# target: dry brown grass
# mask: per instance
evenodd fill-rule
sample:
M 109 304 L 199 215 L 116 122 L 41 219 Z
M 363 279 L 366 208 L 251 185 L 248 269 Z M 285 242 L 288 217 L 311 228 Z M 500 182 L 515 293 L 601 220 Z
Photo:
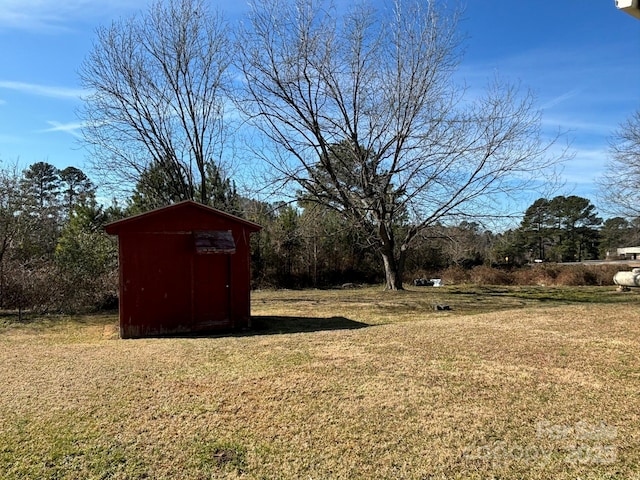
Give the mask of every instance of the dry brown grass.
M 483 305 L 480 292 L 464 295 L 453 290 L 383 293 L 376 289 L 348 291 L 257 292 L 252 302 L 260 329 L 247 335 L 200 338 L 117 340 L 114 317 L 52 320 L 21 325 L 9 323 L 0 328 L 0 478 L 123 478 L 193 479 L 206 478 L 290 479 L 563 478 L 567 479 L 640 478 L 640 315 L 637 295 L 615 297 L 616 303 L 569 303 L 493 294 Z M 430 306 L 443 301 L 452 304 L 452 312 L 435 312 Z

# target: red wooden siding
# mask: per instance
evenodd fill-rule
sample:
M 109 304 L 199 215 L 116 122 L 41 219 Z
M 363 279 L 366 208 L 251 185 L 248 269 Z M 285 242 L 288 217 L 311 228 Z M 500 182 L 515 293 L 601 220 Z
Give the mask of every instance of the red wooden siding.
M 187 201 L 106 225 L 106 231 L 119 237 L 120 293 L 120 333 L 123 338 L 128 338 L 185 333 L 205 333 L 246 327 L 250 326 L 250 234 L 259 230 L 261 226 L 191 201 Z

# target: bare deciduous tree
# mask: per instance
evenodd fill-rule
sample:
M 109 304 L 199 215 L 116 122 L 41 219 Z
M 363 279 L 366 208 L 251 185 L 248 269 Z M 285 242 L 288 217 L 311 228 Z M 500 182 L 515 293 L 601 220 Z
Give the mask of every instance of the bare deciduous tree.
M 15 238 L 18 236 L 21 229 L 21 221 L 23 217 L 21 213 L 24 208 L 22 194 L 20 190 L 20 178 L 17 165 L 10 167 L 5 167 L 0 161 L 0 308 L 4 307 L 5 293 L 5 266 L 9 251 Z
M 221 15 L 210 13 L 205 0 L 169 0 L 168 2 L 156 1 L 145 15 L 115 22 L 98 30 L 93 50 L 83 64 L 80 75 L 84 88 L 90 91 L 80 115 L 84 122 L 83 136 L 91 151 L 92 164 L 108 184 L 133 186 L 150 166 L 162 166 L 183 198 L 208 202 L 205 180 L 207 164 L 220 158 L 225 139 L 224 112 L 226 89 L 229 85 L 228 69 L 233 54 L 226 24 Z
M 605 173 L 599 181 L 604 202 L 610 211 L 619 215 L 635 217 L 640 217 L 640 108 L 624 122 L 615 131 L 610 141 L 610 156 Z
M 549 154 L 555 140 L 545 141 L 541 131 L 541 118 L 531 94 L 495 80 L 482 97 L 468 101 L 452 79 L 461 58 L 459 37 L 456 32 L 459 12 L 446 11 L 435 1 L 397 0 L 387 9 L 376 10 L 360 2 L 342 16 L 321 0 L 254 0 L 249 23 L 239 34 L 239 57 L 246 90 L 240 105 L 255 126 L 276 148 L 262 152 L 280 183 L 293 185 L 306 200 L 318 202 L 348 216 L 364 230 L 381 255 L 386 273 L 386 289 L 401 289 L 405 257 L 417 235 L 430 226 L 454 216 L 497 213 L 495 199 L 522 191 L 525 185 L 558 160 Z

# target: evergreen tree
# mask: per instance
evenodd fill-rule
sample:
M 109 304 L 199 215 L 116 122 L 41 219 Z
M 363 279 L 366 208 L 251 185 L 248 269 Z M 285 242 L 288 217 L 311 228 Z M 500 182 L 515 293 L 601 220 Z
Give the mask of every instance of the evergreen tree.
M 547 248 L 552 244 L 551 237 L 549 202 L 547 199 L 541 198 L 535 201 L 525 212 L 524 216 L 519 229 L 523 240 L 523 247 L 529 252 L 530 260 L 539 259 L 544 261 L 547 257 Z
M 556 259 L 560 261 L 579 261 L 597 258 L 598 254 L 598 234 L 597 227 L 602 223 L 602 219 L 598 216 L 594 205 L 586 198 L 573 195 L 571 196 L 558 196 L 553 198 L 550 203 L 550 211 L 556 225 L 557 239 L 556 252 Z
M 75 278 L 86 280 L 98 276 L 114 269 L 116 265 L 117 253 L 114 242 L 102 229 L 109 219 L 103 207 L 97 204 L 94 200 L 75 207 L 70 218 L 62 230 L 61 235 L 56 246 L 55 259 L 57 264 L 66 272 L 70 274 Z
M 61 225 L 60 196 L 61 183 L 59 170 L 54 166 L 45 162 L 37 162 L 24 170 L 20 182 L 23 206 L 21 213 L 25 227 L 20 239 L 20 255 L 23 261 L 28 261 L 38 259 L 49 259 L 53 256 Z
M 173 204 L 193 197 L 189 192 L 189 187 L 185 177 L 185 172 L 178 169 L 172 169 L 165 165 L 161 165 L 157 162 L 141 174 L 130 200 L 127 211 L 131 214 L 136 214 Z M 206 205 L 211 206 L 235 215 L 242 215 L 241 199 L 236 190 L 235 184 L 229 179 L 224 177 L 221 171 L 212 161 L 207 164 L 204 187 L 208 191 L 203 195 L 197 195 L 196 198 L 207 198 Z
M 66 215 L 70 216 L 77 205 L 81 205 L 91 201 L 95 198 L 95 193 L 96 189 L 91 180 L 87 177 L 83 171 L 70 165 L 59 172 L 62 191 L 62 202 Z
M 550 200 L 542 198 L 538 199 L 526 211 L 519 230 L 524 240 L 524 247 L 529 250 L 531 259 L 551 260 L 563 262 L 597 258 L 598 254 L 598 232 L 597 227 L 602 223 L 602 219 L 598 217 L 594 206 L 588 199 L 576 196 L 557 196 Z
M 60 172 L 55 166 L 45 162 L 38 162 L 23 171 L 23 178 L 21 182 L 23 187 L 24 192 L 31 205 L 42 212 L 50 212 L 58 206 L 58 196 L 60 192 L 61 185 Z

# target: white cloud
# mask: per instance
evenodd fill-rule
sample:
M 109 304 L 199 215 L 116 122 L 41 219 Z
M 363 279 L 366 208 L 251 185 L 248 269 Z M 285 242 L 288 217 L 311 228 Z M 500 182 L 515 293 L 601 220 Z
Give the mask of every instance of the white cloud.
M 6 89 L 28 94 L 53 98 L 70 99 L 78 99 L 87 94 L 87 91 L 77 88 L 73 88 L 36 84 L 23 82 L 7 81 L 0 80 L 0 89 Z
M 573 89 L 573 90 L 566 92 L 551 99 L 545 102 L 542 106 L 543 109 L 549 109 L 554 107 L 559 104 L 564 102 L 578 95 L 581 91 L 578 89 Z
M 77 132 L 85 125 L 79 122 L 69 123 L 63 123 L 51 120 L 46 122 L 52 127 L 41 131 L 44 132 L 64 132 L 69 134 L 77 138 L 81 138 L 81 134 Z
M 147 4 L 147 0 L 67 0 L 55 2 L 51 0 L 0 0 L 0 29 L 5 28 L 35 31 L 58 31 L 68 29 L 67 25 L 75 20 L 96 18 L 109 13 L 114 13 L 118 11 L 129 11 L 142 8 Z
M 573 134 L 579 133 L 582 135 L 589 135 L 592 140 L 595 136 L 604 139 L 610 135 L 615 125 L 604 121 L 600 122 L 584 118 L 578 113 L 572 116 L 570 112 L 564 112 L 563 115 L 551 115 L 545 114 L 543 117 L 543 124 L 546 128 L 556 130 L 559 128 L 563 131 L 573 132 Z

